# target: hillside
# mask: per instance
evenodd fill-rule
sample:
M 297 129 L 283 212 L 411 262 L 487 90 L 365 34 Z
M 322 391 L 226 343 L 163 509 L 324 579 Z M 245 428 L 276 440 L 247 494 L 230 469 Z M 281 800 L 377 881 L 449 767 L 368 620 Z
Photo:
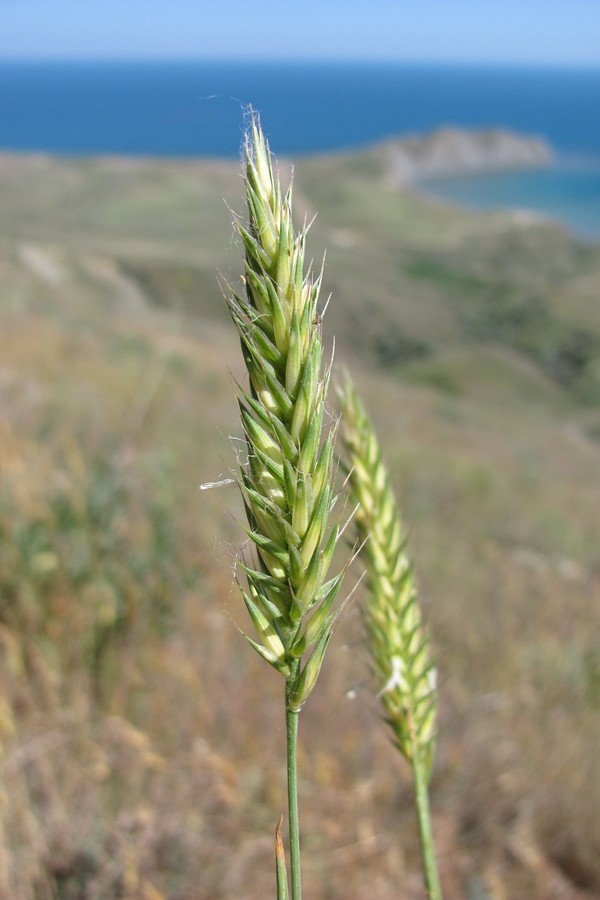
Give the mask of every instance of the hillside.
M 227 488 L 199 493 L 198 484 L 225 476 L 236 462 L 229 436 L 239 434 L 233 380 L 243 375 L 239 351 L 216 278 L 238 278 L 242 251 L 232 238 L 231 210 L 242 211 L 242 184 L 235 163 L 5 156 L 0 158 L 0 390 L 2 399 L 1 488 L 0 738 L 4 746 L 4 802 L 0 807 L 0 898 L 257 898 L 273 894 L 270 834 L 284 804 L 278 679 L 266 676 L 230 621 L 245 622 L 231 581 L 235 549 L 243 542 L 236 493 Z M 371 409 L 397 482 L 442 675 L 442 713 L 432 804 L 446 898 L 600 897 L 599 854 L 600 614 L 600 246 L 580 243 L 559 226 L 510 213 L 481 216 L 434 203 L 390 179 L 385 153 L 373 151 L 295 161 L 295 208 L 314 220 L 309 251 L 318 262 L 327 248 L 324 294 L 333 293 L 323 327 L 338 361 L 350 364 Z M 360 616 L 353 605 L 338 629 L 319 688 L 303 713 L 303 802 L 307 896 L 354 899 L 421 896 L 409 780 L 377 718 L 360 652 Z

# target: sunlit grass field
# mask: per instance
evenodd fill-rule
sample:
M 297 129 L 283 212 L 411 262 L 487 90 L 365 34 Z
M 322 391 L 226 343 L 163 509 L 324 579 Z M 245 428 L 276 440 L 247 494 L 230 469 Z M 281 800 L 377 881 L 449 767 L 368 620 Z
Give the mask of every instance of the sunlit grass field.
M 274 896 L 273 829 L 285 805 L 280 682 L 249 651 L 235 626 L 245 622 L 233 581 L 235 555 L 244 538 L 237 493 L 226 486 L 200 492 L 199 484 L 229 477 L 240 432 L 233 389 L 243 365 L 216 275 L 235 282 L 242 268 L 229 210 L 242 211 L 242 183 L 236 164 L 4 156 L 0 160 L 0 736 L 0 897 L 4 900 L 99 900 L 105 898 L 204 900 Z M 350 363 L 381 439 L 403 509 L 441 676 L 440 737 L 431 799 L 442 882 L 448 899 L 600 897 L 600 366 L 600 246 L 577 242 L 558 226 L 507 213 L 481 217 L 387 188 L 382 158 L 375 152 L 295 161 L 296 208 L 316 218 L 309 237 L 316 260 L 327 247 L 324 294 L 332 293 L 323 333 L 338 362 Z M 303 712 L 300 766 L 306 897 L 351 900 L 423 897 L 409 775 L 378 722 L 355 600 L 337 628 L 317 689 Z

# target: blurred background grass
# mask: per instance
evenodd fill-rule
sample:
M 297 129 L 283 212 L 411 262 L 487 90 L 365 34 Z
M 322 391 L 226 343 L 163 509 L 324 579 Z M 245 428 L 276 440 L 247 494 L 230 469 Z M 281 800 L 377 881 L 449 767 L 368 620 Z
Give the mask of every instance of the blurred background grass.
M 243 376 L 240 355 L 214 273 L 236 280 L 242 264 L 225 203 L 240 208 L 240 181 L 236 164 L 4 156 L 0 168 L 0 391 L 3 412 L 0 447 L 0 733 L 2 744 L 0 896 L 8 898 L 259 898 L 273 893 L 272 831 L 285 802 L 281 762 L 284 745 L 278 682 L 246 648 L 233 623 L 245 621 L 232 586 L 235 551 L 242 541 L 236 490 L 197 491 L 200 483 L 228 476 L 236 460 L 229 436 L 240 435 L 232 380 Z M 324 326 L 328 342 L 336 335 L 336 360 L 350 364 L 379 431 L 403 507 L 442 676 L 439 751 L 433 787 L 434 825 L 447 898 L 600 897 L 600 762 L 596 750 L 600 736 L 600 478 L 600 246 L 579 242 L 559 227 L 508 214 L 473 215 L 386 186 L 377 152 L 304 160 L 295 173 L 298 214 L 320 212 L 310 234 L 316 260 L 327 246 L 325 293 L 334 292 Z M 409 775 L 390 745 L 368 686 L 358 611 L 353 603 L 339 626 L 317 691 L 302 715 L 301 779 L 307 896 L 317 898 L 422 898 Z

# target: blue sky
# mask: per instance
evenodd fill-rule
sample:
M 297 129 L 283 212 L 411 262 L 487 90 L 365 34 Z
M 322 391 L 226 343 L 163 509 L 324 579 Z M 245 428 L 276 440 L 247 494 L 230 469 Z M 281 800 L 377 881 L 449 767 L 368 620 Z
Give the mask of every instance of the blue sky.
M 490 62 L 600 66 L 600 0 L 276 0 L 80 0 L 0 0 L 0 59 L 21 58 L 250 58 L 404 60 Z

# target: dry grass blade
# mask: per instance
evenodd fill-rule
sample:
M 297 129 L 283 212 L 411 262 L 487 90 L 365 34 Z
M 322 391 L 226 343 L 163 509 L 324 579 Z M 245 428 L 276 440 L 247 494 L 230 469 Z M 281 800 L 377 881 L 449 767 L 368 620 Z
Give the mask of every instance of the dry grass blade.
M 283 816 L 281 816 L 276 827 L 275 838 L 276 872 L 277 900 L 288 900 L 289 896 L 288 889 L 288 883 L 286 861 L 281 831 L 283 820 Z

